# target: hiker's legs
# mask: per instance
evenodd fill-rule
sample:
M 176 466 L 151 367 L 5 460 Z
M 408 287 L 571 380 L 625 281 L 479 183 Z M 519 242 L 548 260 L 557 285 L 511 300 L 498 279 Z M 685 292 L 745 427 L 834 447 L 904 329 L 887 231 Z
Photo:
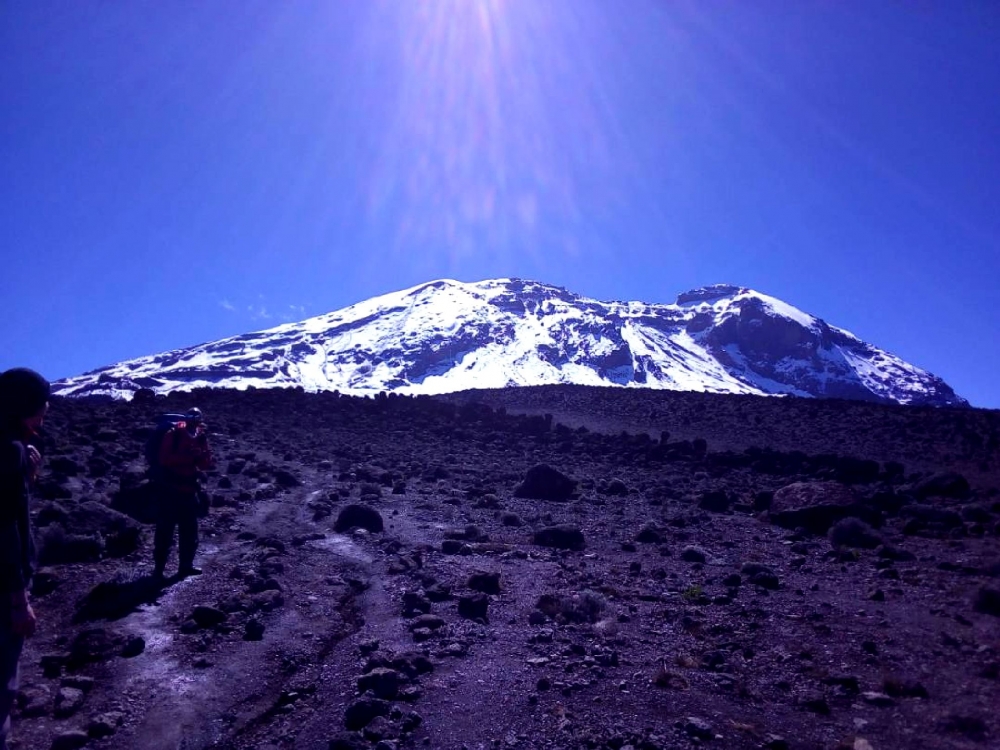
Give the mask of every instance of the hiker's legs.
M 0 624 L 0 750 L 7 750 L 7 739 L 10 727 L 10 714 L 16 696 L 18 680 L 18 664 L 24 641 L 23 637 L 15 635 L 10 628 L 10 610 L 5 608 L 0 613 L 0 617 L 6 617 L 5 621 Z
M 163 573 L 173 544 L 174 530 L 178 522 L 176 508 L 172 502 L 173 498 L 169 497 L 166 493 L 161 493 L 159 500 L 160 504 L 158 511 L 156 528 L 154 538 L 154 568 L 157 573 Z
M 197 508 L 192 502 L 191 507 L 185 507 L 179 518 L 179 569 L 183 571 L 192 568 L 199 541 L 198 534 L 198 527 Z

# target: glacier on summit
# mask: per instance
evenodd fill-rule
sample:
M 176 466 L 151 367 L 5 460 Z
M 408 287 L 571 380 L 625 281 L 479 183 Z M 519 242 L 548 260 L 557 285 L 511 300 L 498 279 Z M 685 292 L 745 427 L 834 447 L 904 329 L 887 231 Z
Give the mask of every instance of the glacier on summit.
M 163 393 L 202 387 L 236 388 L 301 387 L 308 391 L 336 390 L 346 394 L 435 394 L 465 390 L 565 383 L 727 393 L 852 399 L 930 405 L 967 405 L 943 380 L 782 301 L 747 288 L 721 284 L 683 292 L 674 304 L 597 301 L 548 284 L 519 279 L 495 279 L 473 283 L 439 280 L 376 297 L 324 315 L 196 346 L 128 360 L 60 381 L 55 392 L 67 396 L 101 395 L 128 398 L 141 388 Z

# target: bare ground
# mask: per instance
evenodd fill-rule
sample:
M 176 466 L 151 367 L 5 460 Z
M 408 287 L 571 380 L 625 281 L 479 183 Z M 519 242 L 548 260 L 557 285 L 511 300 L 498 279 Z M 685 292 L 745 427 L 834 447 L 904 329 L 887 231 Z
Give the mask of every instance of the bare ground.
M 996 412 L 573 388 L 470 393 L 438 399 L 349 399 L 290 392 L 206 392 L 149 403 L 58 402 L 53 409 L 36 520 L 48 564 L 35 598 L 43 629 L 24 653 L 21 712 L 15 716 L 14 747 L 171 748 L 685 748 L 987 748 L 999 742 L 1000 613 L 991 597 L 1000 577 L 1000 419 Z M 141 468 L 142 430 L 153 414 L 196 404 L 209 416 L 220 466 L 207 480 L 215 508 L 202 526 L 201 576 L 171 583 L 161 591 L 147 584 L 152 529 L 143 526 L 131 549 L 114 546 L 111 526 L 94 530 L 78 514 L 88 501 L 122 507 Z M 793 483 L 832 483 L 848 488 L 872 522 L 880 545 L 832 544 L 821 530 L 782 527 L 765 511 L 769 494 Z M 528 469 L 543 462 L 578 482 L 568 498 L 514 496 Z M 384 530 L 334 529 L 345 507 L 361 504 L 379 513 Z M 585 539 L 582 549 L 537 544 L 536 531 L 561 524 L 573 526 Z M 100 542 L 73 548 L 73 532 Z

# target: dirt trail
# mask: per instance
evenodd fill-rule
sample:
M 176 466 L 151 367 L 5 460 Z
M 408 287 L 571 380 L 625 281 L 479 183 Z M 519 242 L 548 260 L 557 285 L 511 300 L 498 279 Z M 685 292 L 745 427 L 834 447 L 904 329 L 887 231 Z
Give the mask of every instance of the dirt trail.
M 294 538 L 322 531 L 308 516 L 305 503 L 319 491 L 305 485 L 292 493 L 259 504 L 236 530 L 202 544 L 198 557 L 206 574 L 173 584 L 156 605 L 145 606 L 122 621 L 124 631 L 145 638 L 146 650 L 140 657 L 121 663 L 110 695 L 120 695 L 118 703 L 139 719 L 115 735 L 113 746 L 125 750 L 184 750 L 224 746 L 269 718 L 294 674 L 290 665 L 297 660 L 307 663 L 325 653 L 354 626 L 344 614 L 353 604 L 341 577 L 364 576 L 370 556 L 343 535 L 329 535 L 321 542 L 293 546 Z M 283 544 L 281 584 L 285 605 L 263 617 L 267 629 L 262 641 L 216 640 L 200 634 L 180 635 L 179 626 L 197 604 L 213 605 L 237 586 L 229 572 L 260 554 L 252 539 L 239 540 L 239 531 L 274 539 Z

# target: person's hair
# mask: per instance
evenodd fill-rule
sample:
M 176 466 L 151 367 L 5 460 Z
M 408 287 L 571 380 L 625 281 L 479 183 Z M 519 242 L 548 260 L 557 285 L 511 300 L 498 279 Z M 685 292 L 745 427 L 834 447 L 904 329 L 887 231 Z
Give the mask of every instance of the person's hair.
M 19 430 L 24 420 L 36 414 L 44 408 L 50 397 L 50 385 L 45 378 L 33 370 L 26 368 L 12 368 L 0 374 L 0 430 L 7 432 Z

